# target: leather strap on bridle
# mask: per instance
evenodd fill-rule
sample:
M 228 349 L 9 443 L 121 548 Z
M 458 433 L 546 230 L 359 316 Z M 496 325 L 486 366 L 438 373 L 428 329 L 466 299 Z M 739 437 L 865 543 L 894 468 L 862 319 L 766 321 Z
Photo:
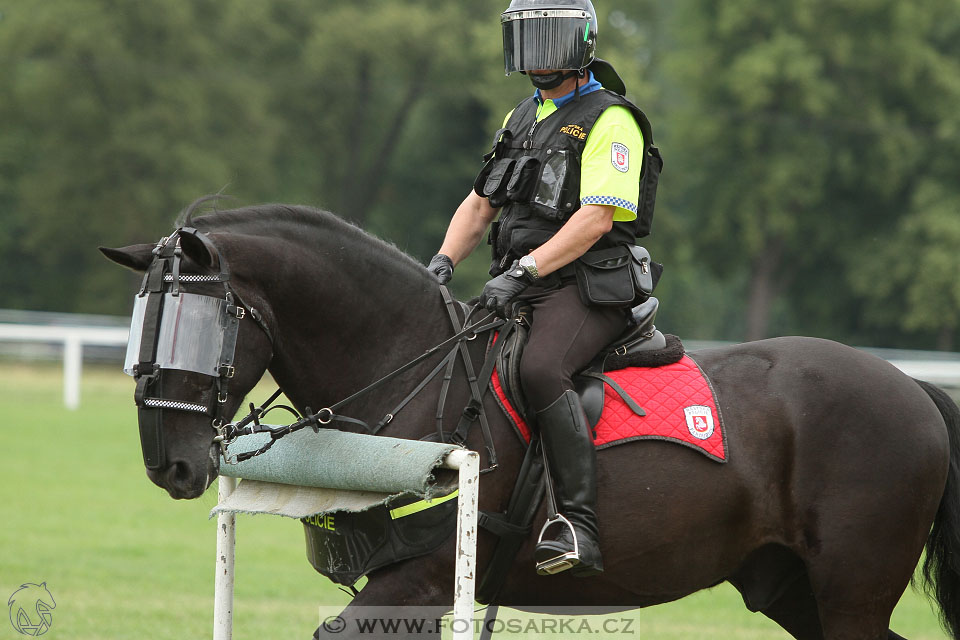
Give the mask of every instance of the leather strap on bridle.
M 484 381 L 482 389 L 475 373 L 471 355 L 465 342 L 460 342 L 459 346 L 471 394 L 471 400 L 465 408 L 457 427 L 450 437 L 450 441 L 461 446 L 465 444 L 469 428 L 475 420 L 479 419 L 485 446 L 488 454 L 489 464 L 483 471 L 489 471 L 494 469 L 498 466 L 498 462 L 491 432 L 483 405 L 483 397 L 487 388 L 489 380 L 502 346 L 488 354 L 483 368 L 478 379 Z M 459 330 L 459 321 L 453 306 L 453 299 L 446 287 L 440 287 L 449 316 L 455 330 Z M 438 409 L 437 422 L 442 435 L 442 410 Z M 472 419 L 465 423 L 469 408 Z M 487 363 L 492 363 L 487 373 Z M 468 313 L 464 322 L 470 317 Z M 510 322 L 510 327 L 515 326 Z
M 484 415 L 482 401 L 489 386 L 496 363 L 510 334 L 517 329 L 519 319 L 503 323 L 504 327 L 499 333 L 492 347 L 488 352 L 483 366 L 477 378 L 479 382 L 476 386 L 470 401 L 464 409 L 457 427 L 450 439 L 453 443 L 463 445 L 466 441 L 469 430 L 473 423 Z M 481 421 L 481 427 L 486 430 L 485 439 L 489 432 L 489 428 L 484 417 Z
M 139 353 L 132 370 L 136 380 L 135 401 L 138 408 L 138 419 L 144 462 L 147 469 L 161 469 L 165 462 L 165 449 L 162 428 L 164 410 L 184 411 L 204 414 L 213 417 L 215 428 L 224 423 L 224 406 L 228 398 L 229 384 L 235 373 L 235 349 L 240 320 L 245 316 L 247 309 L 273 345 L 273 338 L 257 310 L 244 304 L 230 286 L 230 271 L 226 260 L 207 236 L 192 227 L 185 227 L 160 240 L 153 251 L 155 258 L 145 272 L 139 295 L 147 295 Z M 197 401 L 184 401 L 164 397 L 161 382 L 162 373 L 157 361 L 157 348 L 163 313 L 163 304 L 168 284 L 170 293 L 176 296 L 181 294 L 181 282 L 218 282 L 223 285 L 227 316 L 222 320 L 224 333 L 216 377 L 211 375 L 212 382 Z M 182 250 L 179 239 L 188 234 L 201 242 L 218 261 L 220 272 L 215 275 L 181 275 Z

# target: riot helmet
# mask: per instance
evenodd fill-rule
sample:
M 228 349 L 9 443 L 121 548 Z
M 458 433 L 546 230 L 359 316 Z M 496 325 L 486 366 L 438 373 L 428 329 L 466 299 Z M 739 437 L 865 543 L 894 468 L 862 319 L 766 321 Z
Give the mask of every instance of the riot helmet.
M 591 0 L 513 0 L 501 17 L 506 74 L 536 70 L 571 70 L 582 71 L 595 60 L 597 37 L 597 16 Z

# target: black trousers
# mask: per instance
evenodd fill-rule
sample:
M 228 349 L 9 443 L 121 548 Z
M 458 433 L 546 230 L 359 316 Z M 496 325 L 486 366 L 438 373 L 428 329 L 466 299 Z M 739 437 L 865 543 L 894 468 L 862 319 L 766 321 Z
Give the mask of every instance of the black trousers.
M 587 306 L 581 301 L 576 281 L 555 288 L 545 289 L 531 286 L 521 297 L 532 305 L 532 322 L 527 343 L 520 365 L 520 378 L 528 403 L 533 410 L 538 412 L 548 407 L 567 390 L 574 389 L 572 375 L 587 366 L 599 352 L 625 330 L 628 320 L 626 308 Z

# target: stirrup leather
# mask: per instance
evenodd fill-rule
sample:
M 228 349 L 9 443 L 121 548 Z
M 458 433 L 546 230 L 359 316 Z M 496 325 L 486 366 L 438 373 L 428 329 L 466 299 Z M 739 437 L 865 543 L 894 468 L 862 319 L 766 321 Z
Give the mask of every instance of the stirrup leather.
M 572 568 L 580 563 L 579 544 L 576 533 L 572 524 L 566 517 L 559 513 L 548 518 L 542 528 L 537 541 L 537 547 L 541 544 L 545 532 L 552 525 L 558 523 L 564 524 L 569 530 L 573 539 L 573 550 L 551 558 L 537 562 L 536 567 L 537 574 L 542 575 L 552 575 Z

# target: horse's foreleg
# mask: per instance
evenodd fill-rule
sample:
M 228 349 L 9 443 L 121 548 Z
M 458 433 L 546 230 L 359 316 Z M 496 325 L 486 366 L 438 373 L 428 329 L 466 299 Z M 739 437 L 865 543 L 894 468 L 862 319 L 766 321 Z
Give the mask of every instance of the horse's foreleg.
M 323 620 L 315 633 L 314 638 L 344 640 L 355 638 L 386 637 L 395 638 L 437 638 L 451 621 L 443 616 L 453 608 L 453 570 L 435 563 L 435 555 L 408 560 L 373 572 L 365 586 L 343 611 Z

